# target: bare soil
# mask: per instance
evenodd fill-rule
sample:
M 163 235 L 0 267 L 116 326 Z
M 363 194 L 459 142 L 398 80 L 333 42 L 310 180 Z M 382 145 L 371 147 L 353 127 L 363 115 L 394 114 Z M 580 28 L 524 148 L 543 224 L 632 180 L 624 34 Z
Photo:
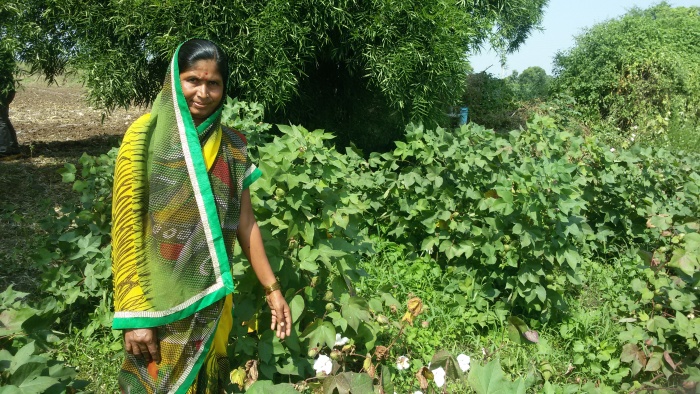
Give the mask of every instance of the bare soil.
M 0 159 L 0 293 L 11 283 L 17 289 L 26 291 L 31 289 L 36 282 L 35 273 L 30 264 L 31 254 L 40 246 L 42 231 L 40 221 L 50 215 L 64 203 L 76 197 L 68 184 L 63 184 L 57 170 L 63 167 L 65 163 L 77 163 L 83 152 L 93 155 L 104 153 L 118 145 L 129 124 L 149 109 L 143 108 L 120 109 L 103 118 L 103 111 L 89 107 L 85 100 L 84 89 L 79 85 L 69 83 L 49 86 L 37 81 L 26 84 L 19 89 L 10 107 L 10 118 L 16 130 L 21 150 L 21 155 Z

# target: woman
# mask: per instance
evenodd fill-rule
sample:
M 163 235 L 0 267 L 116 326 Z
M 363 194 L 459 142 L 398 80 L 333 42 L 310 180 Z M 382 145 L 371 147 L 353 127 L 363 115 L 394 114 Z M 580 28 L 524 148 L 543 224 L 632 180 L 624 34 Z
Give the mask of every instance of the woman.
M 266 297 L 272 313 L 272 328 L 281 340 L 290 335 L 291 314 L 266 257 L 260 233 L 252 210 L 248 186 L 260 176 L 260 172 L 248 158 L 245 137 L 219 124 L 228 76 L 228 65 L 224 53 L 210 41 L 194 39 L 185 42 L 175 52 L 161 92 L 154 102 L 152 112 L 138 119 L 126 133 L 116 162 L 113 205 L 113 268 L 115 307 L 114 328 L 124 330 L 126 358 L 119 376 L 119 384 L 123 393 L 220 393 L 228 380 L 226 344 L 232 325 L 232 300 L 233 284 L 229 267 L 236 238 L 266 291 Z

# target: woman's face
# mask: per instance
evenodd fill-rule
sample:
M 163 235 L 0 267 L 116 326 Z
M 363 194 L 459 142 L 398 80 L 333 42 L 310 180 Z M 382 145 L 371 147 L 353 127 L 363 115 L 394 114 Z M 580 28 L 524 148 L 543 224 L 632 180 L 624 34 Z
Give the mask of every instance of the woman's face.
M 224 90 L 223 79 L 219 71 L 215 60 L 199 60 L 193 64 L 193 66 L 185 70 L 180 73 L 180 79 L 183 93 L 186 100 L 192 117 L 196 127 L 200 124 L 212 114 L 221 102 Z

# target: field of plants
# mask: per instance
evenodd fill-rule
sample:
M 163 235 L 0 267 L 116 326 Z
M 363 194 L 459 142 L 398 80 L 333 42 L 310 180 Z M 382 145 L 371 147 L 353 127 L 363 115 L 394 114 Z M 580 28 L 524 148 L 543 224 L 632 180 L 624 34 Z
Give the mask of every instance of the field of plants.
M 254 185 L 253 201 L 271 261 L 293 310 L 294 334 L 281 342 L 267 329 L 270 317 L 256 279 L 243 257 L 235 265 L 235 323 L 230 342 L 231 392 L 415 393 L 582 392 L 696 392 L 700 380 L 698 298 L 700 255 L 700 160 L 692 155 L 635 145 L 614 149 L 566 124 L 566 105 L 540 107 L 521 130 L 495 132 L 472 123 L 457 129 L 428 129 L 416 124 L 407 126 L 405 140 L 388 153 L 365 156 L 353 149 L 337 150 L 329 133 L 296 126 L 273 126 L 263 123 L 261 106 L 230 100 L 225 111 L 228 123 L 247 132 L 257 162 L 266 175 Z M 116 375 L 123 352 L 120 333 L 111 330 L 110 232 L 112 171 L 119 137 L 108 137 L 139 111 L 116 113 L 90 135 L 64 136 L 75 141 L 43 143 L 23 140 L 28 156 L 0 163 L 3 291 L 0 295 L 0 393 L 116 392 Z M 62 114 L 72 114 L 76 129 L 85 130 L 96 114 L 79 115 L 63 107 Z M 17 129 L 28 130 L 32 120 L 18 113 Z M 53 88 L 57 98 L 66 98 L 70 88 Z

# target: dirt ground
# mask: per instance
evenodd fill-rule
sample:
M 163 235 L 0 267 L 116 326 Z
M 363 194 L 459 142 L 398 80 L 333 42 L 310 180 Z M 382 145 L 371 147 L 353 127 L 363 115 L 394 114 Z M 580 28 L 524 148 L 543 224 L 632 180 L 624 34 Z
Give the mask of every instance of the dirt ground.
M 112 142 L 121 138 L 129 124 L 147 110 L 142 108 L 132 108 L 128 110 L 117 110 L 102 120 L 102 111 L 88 106 L 84 98 L 84 91 L 81 86 L 73 84 L 45 86 L 37 81 L 19 89 L 15 99 L 10 107 L 10 118 L 17 131 L 18 140 L 23 147 L 23 152 L 26 156 L 19 160 L 30 160 L 34 158 L 63 156 L 71 154 L 73 150 L 98 149 L 108 142 Z
M 0 293 L 11 283 L 17 289 L 30 290 L 33 273 L 29 263 L 31 253 L 40 245 L 36 245 L 42 230 L 38 223 L 63 203 L 74 197 L 69 185 L 61 183 L 61 176 L 56 172 L 67 162 L 76 164 L 83 151 L 96 156 L 118 145 L 129 124 L 146 112 L 146 108 L 121 109 L 102 119 L 102 111 L 89 107 L 84 98 L 84 89 L 75 83 L 48 86 L 38 80 L 21 86 L 10 106 L 10 118 L 16 130 L 21 150 L 21 155 L 0 160 Z

